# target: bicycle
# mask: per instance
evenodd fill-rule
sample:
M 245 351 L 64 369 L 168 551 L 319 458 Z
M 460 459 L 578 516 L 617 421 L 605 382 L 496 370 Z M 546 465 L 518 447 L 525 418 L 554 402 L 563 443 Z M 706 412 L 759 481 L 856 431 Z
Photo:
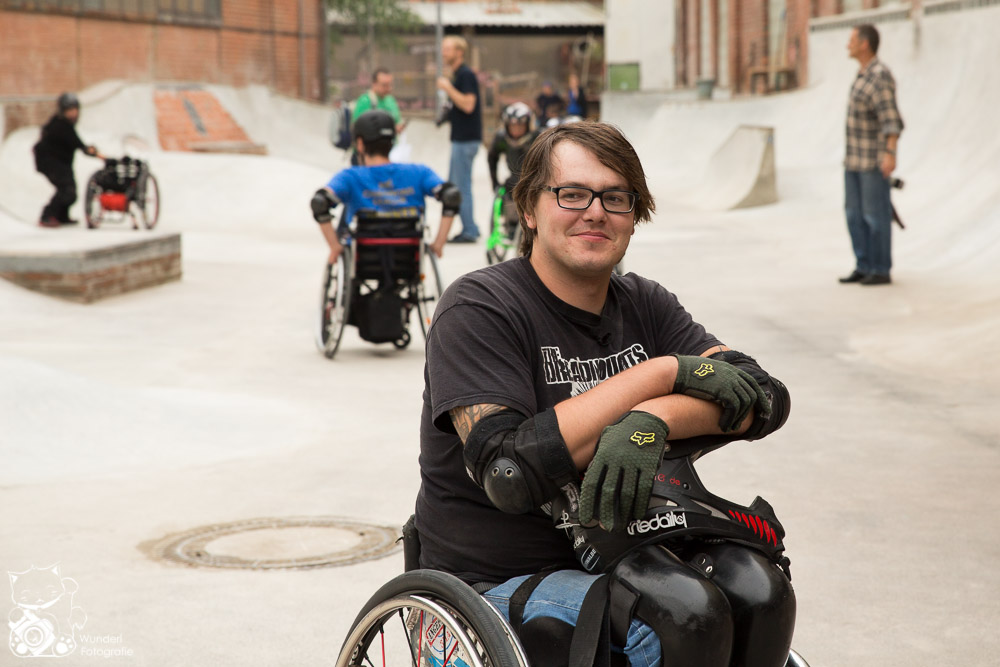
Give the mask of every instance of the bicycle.
M 491 232 L 486 244 L 486 256 L 489 264 L 499 263 L 510 257 L 516 256 L 520 245 L 522 232 L 514 204 L 508 196 L 506 186 L 500 186 L 497 190 L 493 204 L 491 220 Z

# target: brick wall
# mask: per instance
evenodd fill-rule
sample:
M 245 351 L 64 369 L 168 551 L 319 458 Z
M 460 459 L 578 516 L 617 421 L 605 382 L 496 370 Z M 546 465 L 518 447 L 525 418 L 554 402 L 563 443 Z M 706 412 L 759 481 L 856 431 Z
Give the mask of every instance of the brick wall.
M 51 113 L 52 101 L 63 90 L 78 90 L 107 79 L 146 81 L 189 81 L 238 85 L 263 84 L 289 95 L 320 100 L 325 88 L 320 80 L 323 37 L 319 11 L 323 0 L 223 0 L 221 21 L 199 25 L 141 19 L 102 18 L 71 11 L 0 10 L 0 108 L 4 115 L 3 132 L 9 133 L 26 122 Z
M 693 87 L 701 75 L 718 71 L 718 54 L 717 41 L 719 34 L 717 23 L 720 3 L 726 3 L 728 25 L 728 66 L 732 88 L 736 93 L 751 93 L 751 73 L 770 66 L 771 52 L 768 27 L 768 0 L 714 0 L 708 4 L 710 28 L 707 38 L 711 43 L 710 54 L 711 62 L 700 63 L 703 56 L 701 44 L 703 38 L 700 14 L 703 10 L 701 0 L 677 0 L 677 81 L 679 87 Z M 799 85 L 804 85 L 808 69 L 808 23 L 812 12 L 821 10 L 820 3 L 835 3 L 840 0 L 786 0 L 787 37 L 783 64 L 793 69 Z M 763 93 L 764 78 L 754 77 L 754 89 Z

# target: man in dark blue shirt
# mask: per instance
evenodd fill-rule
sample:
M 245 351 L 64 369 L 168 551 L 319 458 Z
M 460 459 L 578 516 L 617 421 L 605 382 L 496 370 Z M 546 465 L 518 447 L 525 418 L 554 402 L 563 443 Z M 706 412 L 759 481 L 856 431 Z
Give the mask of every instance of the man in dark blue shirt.
M 481 235 L 473 217 L 472 184 L 472 165 L 482 139 L 482 116 L 478 81 L 476 75 L 464 62 L 468 46 L 466 40 L 458 36 L 449 35 L 442 41 L 442 57 L 444 64 L 452 70 L 452 78 L 442 77 L 438 79 L 437 86 L 447 94 L 451 107 L 448 113 L 448 120 L 451 125 L 451 155 L 449 173 L 449 180 L 459 188 L 462 198 L 460 213 L 463 230 L 449 241 L 459 243 L 473 243 Z

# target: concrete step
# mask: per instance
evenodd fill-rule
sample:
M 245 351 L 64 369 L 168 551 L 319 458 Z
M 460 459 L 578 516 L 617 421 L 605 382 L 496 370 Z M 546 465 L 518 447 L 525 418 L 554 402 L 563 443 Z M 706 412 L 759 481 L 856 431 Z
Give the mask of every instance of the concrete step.
M 181 237 L 179 233 L 110 231 L 58 229 L 24 233 L 4 239 L 0 247 L 0 277 L 31 290 L 87 304 L 103 298 L 181 279 Z

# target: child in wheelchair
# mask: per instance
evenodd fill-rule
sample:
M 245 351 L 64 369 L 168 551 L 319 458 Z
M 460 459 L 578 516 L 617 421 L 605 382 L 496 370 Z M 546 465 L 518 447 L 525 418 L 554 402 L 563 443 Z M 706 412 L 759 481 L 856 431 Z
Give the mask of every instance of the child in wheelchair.
M 311 203 L 312 213 L 329 247 L 328 276 L 324 284 L 321 321 L 317 342 L 328 358 L 336 352 L 343 324 L 358 326 L 363 339 L 376 343 L 391 342 L 401 349 L 411 340 L 406 325 L 409 312 L 415 308 L 421 315 L 421 324 L 426 334 L 430 314 L 422 312 L 437 297 L 427 292 L 440 290 L 435 258 L 442 255 L 448 232 L 461 200 L 458 188 L 442 179 L 424 164 L 392 163 L 388 157 L 396 137 L 396 124 L 389 114 L 379 109 L 362 113 L 354 122 L 352 133 L 361 164 L 342 170 L 314 194 Z M 442 203 L 441 223 L 433 240 L 425 244 L 423 238 L 426 197 L 433 197 Z M 430 254 L 431 276 L 436 284 L 429 289 L 419 284 L 424 278 L 423 260 L 426 249 Z M 344 210 L 340 224 L 334 228 L 332 211 L 343 204 Z

